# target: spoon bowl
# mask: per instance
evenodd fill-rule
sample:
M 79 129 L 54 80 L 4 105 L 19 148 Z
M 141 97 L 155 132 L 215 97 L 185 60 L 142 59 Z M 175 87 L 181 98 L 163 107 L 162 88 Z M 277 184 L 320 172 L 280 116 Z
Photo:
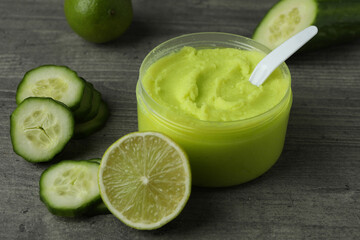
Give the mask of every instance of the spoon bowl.
M 271 73 L 282 63 L 286 60 L 304 45 L 310 40 L 317 34 L 318 30 L 316 26 L 310 26 L 287 40 L 271 52 L 260 61 L 255 68 L 250 77 L 249 80 L 253 85 L 259 86 L 264 83 Z

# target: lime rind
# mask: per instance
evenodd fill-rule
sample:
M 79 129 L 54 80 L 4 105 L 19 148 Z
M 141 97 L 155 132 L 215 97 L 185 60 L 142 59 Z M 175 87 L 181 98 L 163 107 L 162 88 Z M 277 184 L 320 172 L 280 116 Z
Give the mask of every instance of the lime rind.
M 73 31 L 86 40 L 95 43 L 103 43 L 115 40 L 117 38 L 123 34 L 129 27 L 132 21 L 133 17 L 132 3 L 131 0 L 109 0 L 105 1 L 101 0 L 64 0 L 64 11 L 67 22 Z

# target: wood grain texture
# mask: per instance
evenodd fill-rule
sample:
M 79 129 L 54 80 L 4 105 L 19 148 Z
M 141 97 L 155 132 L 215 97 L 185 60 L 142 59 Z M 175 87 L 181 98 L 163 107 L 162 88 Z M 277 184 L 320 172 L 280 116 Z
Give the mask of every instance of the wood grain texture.
M 231 188 L 211 189 L 194 187 L 189 202 L 177 219 L 156 231 L 140 231 L 129 228 L 111 215 L 105 215 L 82 219 L 66 219 L 51 215 L 39 199 L 38 179 L 41 173 L 52 163 L 32 165 L 13 153 L 9 133 L 9 116 L 16 106 L 15 93 L 17 85 L 26 71 L 42 64 L 60 64 L 69 66 L 95 85 L 111 108 L 111 116 L 105 128 L 86 139 L 72 141 L 54 162 L 64 159 L 84 159 L 102 156 L 107 147 L 124 134 L 137 130 L 137 121 L 135 87 L 141 62 L 148 52 L 158 44 L 170 38 L 187 33 L 205 31 L 217 31 L 234 33 L 249 37 L 262 17 L 276 0 L 249 1 L 245 0 L 186 0 L 182 1 L 148 0 L 133 0 L 134 10 L 134 20 L 129 30 L 123 36 L 113 43 L 97 45 L 84 41 L 71 31 L 64 18 L 62 0 L 0 0 L 0 157 L 0 239 L 212 239 L 360 239 L 360 40 L 314 52 L 294 55 L 288 62 L 293 78 L 292 86 L 294 97 L 284 152 L 276 165 L 266 174 L 252 182 Z

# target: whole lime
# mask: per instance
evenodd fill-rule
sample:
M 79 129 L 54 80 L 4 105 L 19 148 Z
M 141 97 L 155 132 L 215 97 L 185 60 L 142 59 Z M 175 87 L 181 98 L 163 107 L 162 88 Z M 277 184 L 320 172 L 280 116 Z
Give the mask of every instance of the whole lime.
M 80 36 L 89 41 L 97 43 L 104 43 L 115 39 L 122 35 L 131 24 L 133 15 L 131 0 L 65 0 L 64 5 L 65 16 L 71 28 Z

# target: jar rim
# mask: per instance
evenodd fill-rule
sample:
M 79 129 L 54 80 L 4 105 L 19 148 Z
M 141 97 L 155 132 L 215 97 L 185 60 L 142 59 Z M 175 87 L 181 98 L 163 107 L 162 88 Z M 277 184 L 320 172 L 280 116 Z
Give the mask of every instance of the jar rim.
M 249 38 L 235 34 L 219 32 L 198 32 L 196 33 L 185 34 L 170 39 L 158 45 L 149 52 L 144 59 L 140 67 L 137 88 L 142 99 L 147 106 L 157 117 L 181 128 L 187 128 L 192 129 L 192 127 L 173 121 L 158 113 L 147 101 L 151 101 L 151 104 L 159 108 L 163 107 L 151 97 L 145 89 L 142 82 L 142 77 L 153 62 L 149 65 L 148 63 L 155 53 L 161 55 L 157 60 L 176 50 L 180 50 L 183 46 L 193 46 L 190 44 L 194 44 L 204 48 L 217 47 L 216 44 L 225 44 L 225 43 L 233 45 L 232 48 L 236 48 L 235 45 L 245 47 L 243 48 L 237 47 L 238 49 L 259 51 L 266 54 L 270 53 L 272 51 L 264 45 Z M 291 77 L 289 67 L 283 62 L 279 67 L 284 76 L 288 76 L 290 81 L 286 92 L 281 100 L 275 105 L 273 107 L 262 113 L 251 117 L 237 120 L 227 121 L 211 121 L 198 119 L 190 116 L 181 116 L 183 118 L 199 124 L 196 125 L 202 126 L 206 125 L 207 127 L 218 126 L 224 126 L 232 127 L 241 124 L 247 125 L 246 122 L 252 122 L 257 119 L 267 119 L 267 116 L 272 116 L 271 113 L 276 112 L 277 109 L 284 105 L 285 102 L 291 98 Z M 203 38 L 209 40 L 199 40 L 196 38 Z M 167 51 L 163 51 L 163 47 L 167 49 Z M 143 95 L 145 95 L 146 99 L 145 101 Z M 167 52 L 162 54 L 162 52 Z

